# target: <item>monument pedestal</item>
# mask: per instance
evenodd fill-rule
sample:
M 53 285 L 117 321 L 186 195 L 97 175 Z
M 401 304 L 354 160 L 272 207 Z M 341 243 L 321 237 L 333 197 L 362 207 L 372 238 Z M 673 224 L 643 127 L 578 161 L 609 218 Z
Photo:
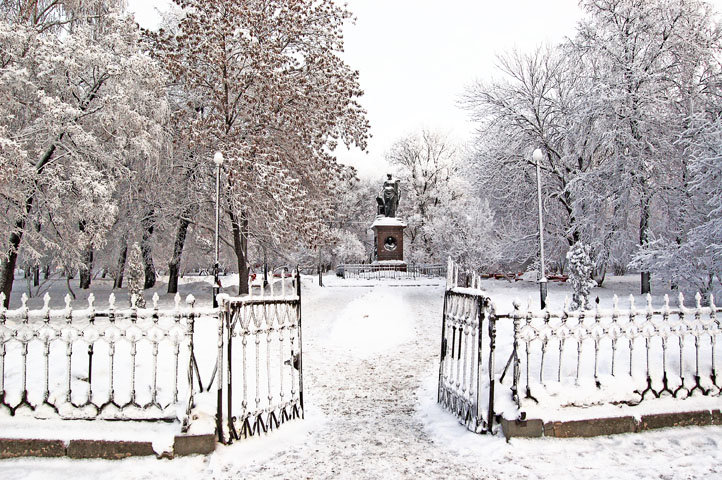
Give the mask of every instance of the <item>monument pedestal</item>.
M 403 247 L 403 231 L 407 224 L 398 218 L 379 215 L 371 226 L 374 232 L 374 242 L 376 255 L 373 264 L 386 269 L 392 267 L 396 270 L 406 271 L 406 263 L 404 262 Z

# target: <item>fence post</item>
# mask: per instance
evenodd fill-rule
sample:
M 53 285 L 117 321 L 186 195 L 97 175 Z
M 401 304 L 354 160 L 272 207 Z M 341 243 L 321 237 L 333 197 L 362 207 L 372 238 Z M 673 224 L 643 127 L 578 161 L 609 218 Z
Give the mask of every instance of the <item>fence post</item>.
M 299 398 L 301 409 L 301 417 L 305 419 L 305 414 L 303 394 L 303 360 L 302 325 L 301 304 L 302 306 L 301 297 L 301 281 L 300 272 L 297 266 L 296 279 L 297 277 L 296 288 L 298 306 L 297 309 L 298 339 L 299 344 L 298 347 L 299 351 L 298 354 L 299 358 L 298 362 L 299 380 Z
M 217 345 L 218 349 L 216 369 L 217 373 L 217 402 L 216 425 L 219 443 L 225 443 L 225 437 L 223 431 L 223 411 L 222 407 L 223 393 L 223 355 L 224 333 L 224 322 L 226 314 L 226 308 L 227 304 L 225 299 L 222 299 L 217 310 L 217 318 L 219 323 L 218 328 L 218 338 Z
M 437 390 L 437 403 L 441 403 L 441 390 L 443 379 L 443 370 L 446 354 L 446 340 L 445 336 L 446 320 L 446 313 L 448 297 L 448 290 L 444 297 L 442 319 L 442 328 L 441 337 L 440 356 L 439 379 Z
M 189 336 L 190 343 L 189 348 L 188 380 L 188 385 L 189 393 L 186 411 L 185 430 L 190 426 L 188 418 L 193 407 L 194 399 L 193 364 L 194 342 L 194 309 L 195 297 L 190 293 L 187 297 L 186 301 L 189 305 L 190 309 L 188 316 L 188 323 L 187 332 Z
M 483 355 L 483 323 L 484 315 L 482 303 L 483 302 L 483 298 L 476 297 L 477 307 L 477 313 L 476 313 L 478 321 L 477 330 L 477 360 L 476 377 L 476 406 L 477 430 L 479 425 L 483 425 L 483 421 L 479 422 L 480 415 L 479 401 L 481 397 L 482 386 L 481 381 L 482 377 Z
M 489 380 L 490 384 L 489 389 L 488 416 L 488 431 L 491 433 L 494 419 L 495 378 L 495 350 L 496 322 L 495 309 L 490 303 L 490 299 L 485 297 L 483 300 L 485 313 L 489 319 L 489 338 L 490 342 L 489 365 Z

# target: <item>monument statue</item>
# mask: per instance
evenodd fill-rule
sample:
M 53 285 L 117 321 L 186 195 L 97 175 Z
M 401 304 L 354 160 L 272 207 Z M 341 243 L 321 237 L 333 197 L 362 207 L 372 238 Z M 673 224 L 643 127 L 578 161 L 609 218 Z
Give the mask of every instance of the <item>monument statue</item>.
M 373 264 L 382 265 L 386 268 L 391 265 L 395 270 L 406 271 L 407 265 L 404 260 L 403 233 L 407 225 L 402 219 L 396 216 L 400 197 L 400 181 L 388 174 L 384 181 L 382 190 L 376 198 L 377 204 L 377 215 L 371 227 L 374 232 L 374 243 Z
M 398 206 L 398 202 L 400 197 L 399 180 L 397 179 L 393 179 L 391 174 L 387 174 L 387 178 L 384 182 L 381 195 L 376 198 L 378 207 L 377 215 L 384 215 L 387 217 L 395 217 Z

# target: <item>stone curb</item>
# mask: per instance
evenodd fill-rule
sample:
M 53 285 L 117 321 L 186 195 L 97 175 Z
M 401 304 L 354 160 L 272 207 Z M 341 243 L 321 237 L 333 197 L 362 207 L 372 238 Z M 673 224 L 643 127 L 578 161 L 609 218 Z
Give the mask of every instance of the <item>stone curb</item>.
M 14 439 L 0 438 L 0 459 L 13 458 L 27 456 L 50 457 L 63 457 L 66 453 L 65 443 L 60 440 L 26 439 Z
M 34 439 L 0 438 L 0 459 L 23 457 L 67 457 L 75 459 L 121 459 L 136 456 L 155 456 L 159 458 L 170 458 L 197 454 L 206 455 L 215 451 L 216 439 L 215 433 L 206 435 L 179 435 L 174 437 L 173 451 L 157 454 L 154 450 L 151 442 L 96 440 L 71 440 L 67 442 L 60 440 Z
M 568 421 L 558 421 L 543 423 L 540 419 L 512 420 L 501 419 L 500 423 L 506 439 L 515 438 L 553 437 L 561 438 L 588 437 L 637 432 L 660 428 L 694 426 L 722 425 L 722 410 L 703 410 L 698 411 L 643 415 L 639 421 L 631 416 L 602 418 Z

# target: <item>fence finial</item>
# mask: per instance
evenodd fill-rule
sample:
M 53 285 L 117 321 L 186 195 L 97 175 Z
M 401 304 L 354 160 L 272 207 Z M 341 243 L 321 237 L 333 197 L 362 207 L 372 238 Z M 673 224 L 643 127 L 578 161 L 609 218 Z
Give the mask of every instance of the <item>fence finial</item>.
M 714 311 L 716 310 L 716 307 L 714 299 L 714 294 L 710 294 L 709 299 L 711 309 Z M 0 297 L 0 304 L 2 303 L 2 299 Z M 2 308 L 1 304 L 0 307 L 1 308 Z
M 94 304 L 95 298 L 94 293 L 93 295 L 92 291 L 88 297 L 89 310 L 94 308 Z
M 648 312 L 653 310 L 652 301 L 652 297 L 650 293 L 647 293 L 646 296 L 646 300 Z
M 186 303 L 193 307 L 196 300 L 194 296 L 191 294 L 189 294 L 186 298 Z
M 24 292 L 21 297 L 22 307 L 23 309 L 27 309 L 28 308 L 27 305 L 28 297 L 26 293 Z
M 44 304 L 42 309 L 46 311 L 49 310 L 49 304 L 51 300 L 51 298 L 48 292 L 47 291 L 43 297 Z
M 152 298 L 153 305 L 153 309 L 157 311 L 158 307 L 159 296 L 157 292 L 155 292 Z
M 69 293 L 64 297 L 65 304 L 65 308 L 68 312 L 69 311 L 71 310 L 71 306 L 72 298 Z
M 619 298 L 617 294 L 614 294 L 613 297 L 613 310 L 615 313 L 619 310 L 618 309 Z
M 664 309 L 665 311 L 669 311 L 670 308 L 669 303 L 669 296 L 670 295 L 666 294 L 664 296 Z
M 177 291 L 174 297 L 174 301 L 175 309 L 178 310 L 180 305 L 181 299 L 180 295 Z
M 112 311 L 115 307 L 115 304 L 116 298 L 114 293 L 111 293 L 109 296 L 109 307 Z
M 684 309 L 684 296 L 682 292 L 679 292 L 678 299 L 679 308 L 682 309 Z
M 1 312 L 5 310 L 4 304 L 6 296 L 4 292 L 0 292 L 0 312 Z
M 702 297 L 700 292 L 698 291 L 695 296 L 696 304 L 696 308 L 698 309 L 702 309 L 701 302 Z
M 630 294 L 629 297 L 629 307 L 630 313 L 634 314 L 635 310 L 635 299 L 633 294 Z

